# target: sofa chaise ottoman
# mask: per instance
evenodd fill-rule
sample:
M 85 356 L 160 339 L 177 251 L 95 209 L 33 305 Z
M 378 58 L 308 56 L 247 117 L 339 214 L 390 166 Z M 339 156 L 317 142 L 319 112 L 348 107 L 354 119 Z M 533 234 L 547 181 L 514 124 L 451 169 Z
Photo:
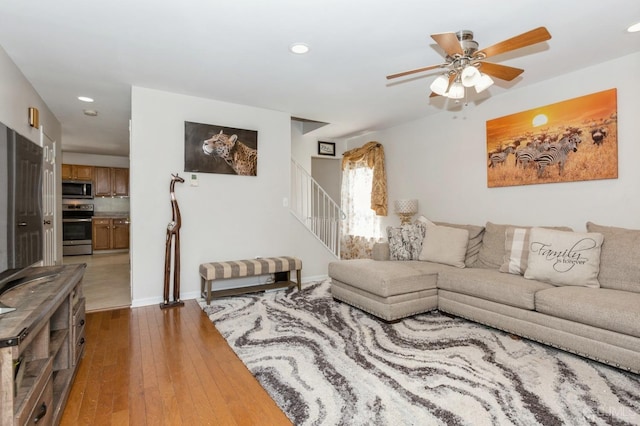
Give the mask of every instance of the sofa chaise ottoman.
M 347 262 L 332 262 L 329 266 L 329 274 L 332 278 L 331 291 L 334 298 L 347 303 L 388 321 L 392 321 L 420 313 L 437 309 L 437 290 L 436 285 L 438 269 L 436 265 L 410 261 L 403 264 L 392 262 L 379 262 L 369 259 L 355 259 Z

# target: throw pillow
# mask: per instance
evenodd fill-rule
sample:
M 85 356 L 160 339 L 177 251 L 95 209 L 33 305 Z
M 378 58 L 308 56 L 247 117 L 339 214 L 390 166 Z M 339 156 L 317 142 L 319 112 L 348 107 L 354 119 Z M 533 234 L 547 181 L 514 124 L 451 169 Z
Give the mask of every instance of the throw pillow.
M 415 224 L 421 224 L 425 226 L 431 225 L 435 225 L 435 224 L 423 215 L 421 215 L 416 219 Z
M 523 275 L 527 267 L 527 263 L 529 252 L 529 233 L 530 229 L 524 228 L 508 227 L 505 232 L 505 249 L 506 253 L 504 257 L 504 262 L 498 271 L 519 275 Z
M 479 251 L 478 260 L 474 266 L 484 268 L 495 269 L 499 269 L 504 260 L 505 253 L 505 232 L 508 227 L 512 227 L 515 225 L 495 224 L 491 222 L 487 222 L 485 226 L 485 232 L 483 236 L 482 246 Z
M 435 225 L 455 228 L 466 229 L 469 233 L 469 239 L 465 259 L 465 267 L 473 267 L 474 263 L 477 261 L 479 252 L 482 246 L 483 235 L 485 230 L 484 226 L 471 225 L 467 224 L 456 224 L 444 222 L 434 222 Z
M 598 225 L 591 222 L 587 222 L 587 232 L 597 232 L 604 235 L 604 240 L 602 248 L 601 257 L 599 280 L 601 287 L 632 292 L 640 293 L 640 230 L 608 226 Z
M 413 224 L 406 224 L 399 227 L 387 227 L 387 235 L 389 244 L 390 258 L 393 260 L 417 260 L 422 248 L 422 242 L 424 238 L 424 229 L 422 226 Z
M 426 229 L 419 260 L 445 264 L 461 268 L 465 267 L 465 259 L 469 238 L 469 234 L 468 230 L 442 226 L 432 225 L 428 225 Z
M 535 279 L 555 285 L 570 285 L 591 287 L 595 288 L 600 286 L 598 280 L 601 247 L 604 239 L 601 233 L 585 233 L 558 231 L 539 228 L 530 229 L 528 264 L 524 277 L 528 279 Z
M 511 227 L 526 228 L 530 228 L 530 226 L 525 226 L 501 224 L 495 224 L 491 222 L 487 222 L 485 226 L 485 231 L 482 240 L 482 245 L 479 251 L 477 261 L 472 266 L 489 269 L 499 269 L 503 263 L 506 254 L 505 245 L 505 235 L 507 228 Z M 568 227 L 544 227 L 550 229 L 554 229 L 564 231 L 573 231 Z

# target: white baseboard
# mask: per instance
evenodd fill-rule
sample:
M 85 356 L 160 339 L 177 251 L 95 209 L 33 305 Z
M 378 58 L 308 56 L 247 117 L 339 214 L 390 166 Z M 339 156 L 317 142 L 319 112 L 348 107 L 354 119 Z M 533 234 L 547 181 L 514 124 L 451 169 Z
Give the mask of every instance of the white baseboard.
M 152 297 L 148 298 L 136 299 L 132 300 L 131 308 L 139 307 L 148 306 L 156 304 L 158 305 L 163 302 L 163 298 L 160 296 L 158 297 Z M 185 300 L 196 299 L 200 298 L 200 292 L 198 291 L 192 292 L 182 293 L 181 300 Z

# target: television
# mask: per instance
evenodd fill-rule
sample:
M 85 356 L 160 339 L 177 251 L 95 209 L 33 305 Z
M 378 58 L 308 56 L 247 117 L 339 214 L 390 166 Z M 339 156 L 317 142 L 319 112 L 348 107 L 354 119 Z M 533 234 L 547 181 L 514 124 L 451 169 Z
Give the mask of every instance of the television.
M 42 200 L 43 151 L 41 147 L 8 127 L 0 123 L 0 295 L 17 284 L 29 271 L 29 267 L 41 265 L 43 258 L 43 223 Z M 0 313 L 5 313 L 7 310 L 0 303 Z

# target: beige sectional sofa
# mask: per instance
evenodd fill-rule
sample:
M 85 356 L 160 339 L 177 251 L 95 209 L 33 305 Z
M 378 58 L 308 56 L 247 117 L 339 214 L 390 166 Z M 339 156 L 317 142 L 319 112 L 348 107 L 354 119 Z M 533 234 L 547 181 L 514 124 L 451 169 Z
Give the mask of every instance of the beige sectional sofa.
M 420 257 L 428 250 L 430 230 L 458 229 L 466 231 L 466 249 L 458 260 L 441 259 L 450 234 L 433 235 L 437 262 L 428 260 L 389 260 L 389 243 L 379 244 L 374 248 L 374 258 L 332 262 L 329 266 L 329 275 L 332 280 L 331 290 L 333 297 L 389 321 L 436 309 L 640 374 L 640 231 L 587 223 L 587 233 L 572 233 L 563 228 L 552 230 L 487 223 L 485 227 L 449 224 L 429 224 Z M 536 262 L 547 263 L 553 257 L 551 278 L 537 270 Z M 559 281 L 576 272 L 566 283 L 557 283 L 554 273 L 560 270 Z M 512 242 L 514 232 L 527 236 L 524 241 Z M 558 246 L 569 237 L 568 250 Z

